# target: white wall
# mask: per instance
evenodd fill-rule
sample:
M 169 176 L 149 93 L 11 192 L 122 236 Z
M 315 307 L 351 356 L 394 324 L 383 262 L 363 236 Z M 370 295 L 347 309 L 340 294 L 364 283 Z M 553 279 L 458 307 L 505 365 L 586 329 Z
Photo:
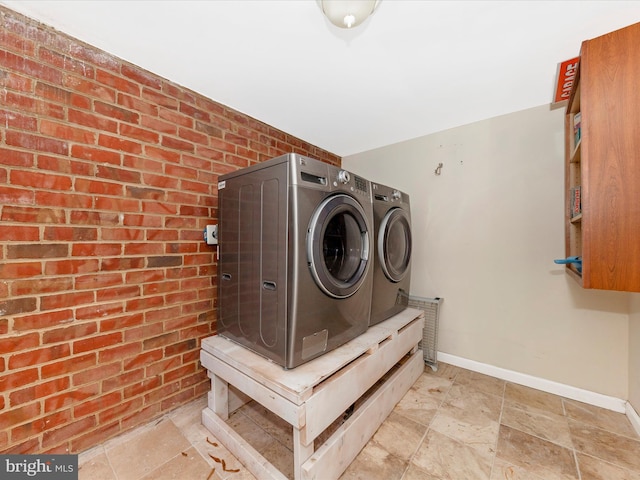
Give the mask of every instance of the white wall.
M 629 339 L 629 401 L 637 413 L 640 412 L 640 294 L 632 294 L 631 297 Z
M 628 399 L 629 297 L 624 293 L 581 289 L 552 259 L 564 257 L 563 202 L 563 109 L 552 110 L 547 105 L 479 122 L 343 158 L 343 166 L 372 180 L 399 188 L 411 195 L 414 249 L 411 294 L 419 296 L 444 298 L 440 320 L 439 351 L 468 359 L 623 399 Z M 441 176 L 435 176 L 434 170 L 439 162 L 443 163 Z

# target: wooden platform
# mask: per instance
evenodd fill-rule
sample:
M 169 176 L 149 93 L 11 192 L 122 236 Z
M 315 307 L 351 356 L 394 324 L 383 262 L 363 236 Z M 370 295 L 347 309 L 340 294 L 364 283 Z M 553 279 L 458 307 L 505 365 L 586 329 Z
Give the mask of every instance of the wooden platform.
M 201 362 L 208 370 L 212 385 L 207 408 L 203 409 L 202 422 L 259 480 L 272 479 L 283 480 L 287 478 L 226 423 L 230 413 L 241 406 L 244 396 L 256 401 L 283 419 L 293 427 L 294 480 L 326 480 L 339 477 L 354 459 L 403 396 L 424 370 L 424 359 L 418 345 L 422 337 L 424 319 L 423 311 L 408 309 L 388 320 L 372 327 L 362 335 L 329 353 L 291 370 L 285 370 L 280 366 L 220 336 L 209 337 L 202 342 Z M 314 440 L 353 404 L 357 405 L 352 415 L 318 448 L 314 450 Z M 236 389 L 244 395 L 230 395 L 230 385 Z M 368 395 L 364 401 L 356 403 L 368 391 Z M 369 389 L 377 384 L 374 393 Z

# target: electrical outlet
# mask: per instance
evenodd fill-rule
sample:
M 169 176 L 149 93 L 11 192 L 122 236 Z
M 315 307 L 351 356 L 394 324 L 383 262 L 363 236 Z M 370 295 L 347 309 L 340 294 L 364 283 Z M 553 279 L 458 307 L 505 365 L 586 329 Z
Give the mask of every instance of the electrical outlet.
M 204 231 L 204 239 L 207 245 L 218 245 L 218 224 L 215 225 L 207 225 Z

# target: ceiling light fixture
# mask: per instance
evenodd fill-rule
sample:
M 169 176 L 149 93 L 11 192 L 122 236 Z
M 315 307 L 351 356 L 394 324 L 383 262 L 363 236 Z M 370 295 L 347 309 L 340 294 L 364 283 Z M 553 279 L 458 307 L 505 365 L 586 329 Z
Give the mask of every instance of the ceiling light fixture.
M 325 15 L 331 23 L 341 28 L 352 28 L 364 22 L 374 11 L 381 0 L 318 0 L 320 7 Z

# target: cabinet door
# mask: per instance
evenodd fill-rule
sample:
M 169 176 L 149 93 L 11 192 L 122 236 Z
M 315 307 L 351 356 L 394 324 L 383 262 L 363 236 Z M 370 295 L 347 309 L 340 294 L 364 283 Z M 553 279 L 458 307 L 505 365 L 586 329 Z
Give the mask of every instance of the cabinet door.
M 640 124 L 640 54 L 637 47 L 640 43 L 640 23 L 584 42 L 581 49 L 580 76 L 574 97 L 578 95 L 581 127 L 579 154 L 578 168 L 571 168 L 572 157 L 567 156 L 567 189 L 574 182 L 580 181 L 582 215 L 578 226 L 568 218 L 567 254 L 582 255 L 582 272 L 577 277 L 585 288 L 630 291 L 640 291 L 640 136 L 638 132 Z M 576 112 L 575 104 L 570 103 L 565 124 L 568 145 L 573 141 L 569 125 Z M 571 199 L 570 189 L 567 194 L 567 202 Z M 579 174 L 579 181 L 570 176 Z

